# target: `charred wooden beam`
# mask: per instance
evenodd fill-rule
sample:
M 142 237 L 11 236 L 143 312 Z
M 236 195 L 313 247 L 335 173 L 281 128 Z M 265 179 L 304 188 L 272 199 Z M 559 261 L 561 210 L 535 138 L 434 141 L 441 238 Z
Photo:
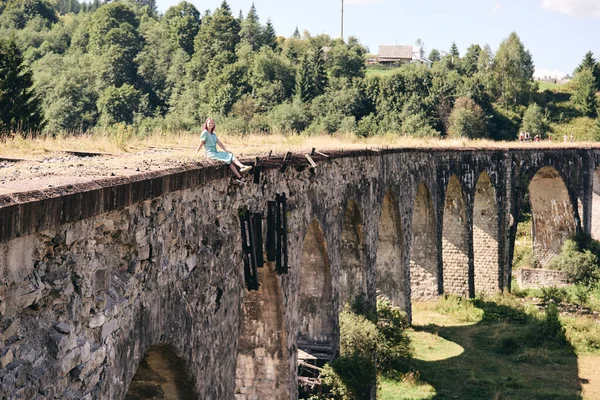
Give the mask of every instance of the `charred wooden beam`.
M 262 225 L 263 213 L 252 213 L 252 217 L 251 222 L 253 237 L 253 255 L 255 259 L 255 263 L 256 267 L 261 268 L 264 266 L 263 242 L 262 235 Z
M 242 247 L 244 270 L 244 277 L 247 289 L 250 290 L 258 290 L 259 286 L 258 277 L 256 267 L 256 257 L 253 253 L 254 236 L 252 230 L 250 213 L 247 208 L 241 208 L 238 212 L 241 227 Z
M 266 246 L 267 260 L 273 262 L 271 261 L 276 261 L 276 207 L 276 201 L 268 201 L 267 208 L 267 231 Z
M 260 159 L 259 157 L 256 157 L 256 160 L 253 172 L 253 181 L 255 184 L 259 184 L 260 182 L 260 174 L 261 170 Z
M 285 194 L 277 194 L 276 199 L 276 271 L 280 274 L 284 274 L 288 272 L 287 236 L 286 198 Z

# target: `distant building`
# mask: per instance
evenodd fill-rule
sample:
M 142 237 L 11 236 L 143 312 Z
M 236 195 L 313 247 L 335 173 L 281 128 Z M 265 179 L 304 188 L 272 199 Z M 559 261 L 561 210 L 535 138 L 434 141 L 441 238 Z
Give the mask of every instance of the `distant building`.
M 384 65 L 398 65 L 410 63 L 421 63 L 429 66 L 433 63 L 425 57 L 421 46 L 399 45 L 380 45 L 377 57 L 377 63 Z

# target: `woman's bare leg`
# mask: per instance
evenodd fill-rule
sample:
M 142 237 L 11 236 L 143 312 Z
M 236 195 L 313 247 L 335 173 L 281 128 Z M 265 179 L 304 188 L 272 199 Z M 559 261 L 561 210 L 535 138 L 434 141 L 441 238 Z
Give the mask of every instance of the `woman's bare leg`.
M 238 171 L 234 164 L 232 163 L 229 164 L 230 168 L 236 177 L 239 179 L 241 178 L 241 176 Z
M 244 166 L 238 159 L 234 157 L 232 161 L 234 164 L 241 168 L 242 167 Z

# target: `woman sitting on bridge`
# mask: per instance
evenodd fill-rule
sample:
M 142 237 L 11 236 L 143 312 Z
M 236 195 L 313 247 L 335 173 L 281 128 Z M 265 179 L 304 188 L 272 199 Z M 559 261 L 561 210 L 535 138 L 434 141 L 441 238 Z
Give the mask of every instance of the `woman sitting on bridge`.
M 203 130 L 201 134 L 200 143 L 196 151 L 199 152 L 202 147 L 205 146 L 206 156 L 211 159 L 221 161 L 229 165 L 237 180 L 244 183 L 244 179 L 240 174 L 240 172 L 245 172 L 251 169 L 253 167 L 242 164 L 232 153 L 228 152 L 224 145 L 218 138 L 214 131 L 215 127 L 215 123 L 213 119 L 209 117 L 206 120 L 203 126 Z M 216 146 L 218 144 L 224 151 L 222 152 L 217 150 Z M 241 169 L 239 173 L 236 167 L 236 165 Z

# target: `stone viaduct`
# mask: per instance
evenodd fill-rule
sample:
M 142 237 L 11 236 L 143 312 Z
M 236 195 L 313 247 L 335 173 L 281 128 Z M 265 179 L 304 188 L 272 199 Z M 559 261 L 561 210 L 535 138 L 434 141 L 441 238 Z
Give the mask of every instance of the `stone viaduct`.
M 134 176 L 109 178 L 82 184 L 0 196 L 0 399 L 123 399 L 142 358 L 153 346 L 167 346 L 180 358 L 191 377 L 197 399 L 297 399 L 297 349 L 317 344 L 338 348 L 338 313 L 343 304 L 361 296 L 372 306 L 380 292 L 411 313 L 411 302 L 449 292 L 471 297 L 479 293 L 510 289 L 511 263 L 519 209 L 529 197 L 533 215 L 534 247 L 540 263 L 557 253 L 566 236 L 578 230 L 590 232 L 595 224 L 593 205 L 600 183 L 595 172 L 600 159 L 600 150 L 571 148 L 467 149 L 395 149 L 344 152 L 316 158 L 316 169 L 299 157 L 289 165 L 279 157 L 263 163 L 255 181 L 241 187 L 230 182 L 228 170 L 222 167 L 190 167 Z M 254 271 L 243 263 L 263 259 L 262 249 L 249 255 L 247 249 L 259 242 L 255 235 L 262 230 L 267 242 L 274 228 L 277 233 L 278 269 L 271 261 Z M 246 210 L 266 215 L 274 200 L 284 194 L 287 201 L 278 212 L 277 226 L 251 218 L 255 238 L 249 240 L 240 222 Z M 247 291 L 247 282 L 258 280 L 258 290 Z

